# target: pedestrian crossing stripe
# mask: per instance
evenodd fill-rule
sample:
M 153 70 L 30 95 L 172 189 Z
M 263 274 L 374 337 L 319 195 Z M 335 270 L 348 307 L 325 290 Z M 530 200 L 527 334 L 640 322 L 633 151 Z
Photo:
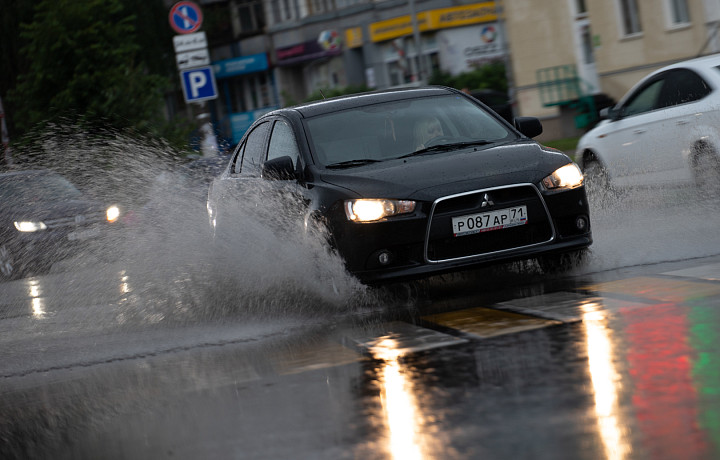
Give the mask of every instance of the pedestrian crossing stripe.
M 537 317 L 519 313 L 480 307 L 475 307 L 462 310 L 424 316 L 422 320 L 478 337 L 487 338 L 537 329 L 564 323 L 561 321 Z

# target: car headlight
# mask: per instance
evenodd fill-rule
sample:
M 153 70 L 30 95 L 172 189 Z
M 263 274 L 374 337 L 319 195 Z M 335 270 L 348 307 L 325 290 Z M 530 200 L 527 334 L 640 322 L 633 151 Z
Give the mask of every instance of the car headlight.
M 574 163 L 571 163 L 559 168 L 550 175 L 544 178 L 542 182 L 545 188 L 549 190 L 574 188 L 582 185 L 584 179 L 580 168 Z
M 356 222 L 368 222 L 377 221 L 389 217 L 413 212 L 416 205 L 416 201 L 402 200 L 380 199 L 359 199 L 355 200 L 349 200 L 345 201 L 345 212 L 348 220 Z
M 34 232 L 44 230 L 48 227 L 43 222 L 23 221 L 17 221 L 13 223 L 17 230 L 21 232 Z
M 111 206 L 107 208 L 106 213 L 106 217 L 108 221 L 112 223 L 118 220 L 118 219 L 120 215 L 120 211 L 118 207 L 116 206 Z

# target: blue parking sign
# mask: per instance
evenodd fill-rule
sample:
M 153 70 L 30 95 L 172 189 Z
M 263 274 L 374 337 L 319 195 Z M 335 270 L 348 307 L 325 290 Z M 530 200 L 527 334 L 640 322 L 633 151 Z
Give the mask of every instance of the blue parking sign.
M 186 102 L 200 102 L 217 98 L 217 90 L 214 75 L 211 67 L 207 66 L 185 70 L 180 72 L 181 76 L 183 91 Z

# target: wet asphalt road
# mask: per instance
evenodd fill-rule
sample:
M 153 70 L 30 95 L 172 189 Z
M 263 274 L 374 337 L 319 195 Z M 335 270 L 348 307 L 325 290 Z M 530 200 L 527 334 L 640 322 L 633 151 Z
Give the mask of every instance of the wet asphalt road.
M 175 277 L 161 286 L 151 281 L 154 274 L 123 269 L 117 264 L 61 268 L 48 275 L 0 284 L 0 458 L 145 459 L 357 459 L 708 459 L 720 457 L 720 256 L 548 277 L 529 266 L 505 266 L 378 291 L 357 293 L 363 300 L 337 304 L 289 286 L 281 293 L 255 293 L 242 310 L 231 308 L 237 298 L 230 287 L 199 275 Z

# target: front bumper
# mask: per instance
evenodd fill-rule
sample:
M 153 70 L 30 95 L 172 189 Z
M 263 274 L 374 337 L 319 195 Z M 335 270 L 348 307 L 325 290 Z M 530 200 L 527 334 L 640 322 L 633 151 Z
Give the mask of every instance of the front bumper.
M 432 203 L 422 203 L 413 214 L 368 224 L 351 223 L 336 211 L 330 223 L 335 245 L 345 261 L 348 270 L 362 281 L 369 284 L 410 279 L 473 268 L 479 266 L 539 257 L 553 253 L 572 252 L 586 248 L 592 244 L 588 205 L 584 187 L 560 192 L 542 193 L 533 184 L 517 184 L 513 186 L 477 190 L 449 197 L 440 197 Z M 527 206 L 529 214 L 528 225 L 457 237 L 452 235 L 451 219 L 455 217 L 480 212 L 489 208 L 480 208 L 480 198 L 489 192 L 495 199 L 494 210 L 520 205 Z

